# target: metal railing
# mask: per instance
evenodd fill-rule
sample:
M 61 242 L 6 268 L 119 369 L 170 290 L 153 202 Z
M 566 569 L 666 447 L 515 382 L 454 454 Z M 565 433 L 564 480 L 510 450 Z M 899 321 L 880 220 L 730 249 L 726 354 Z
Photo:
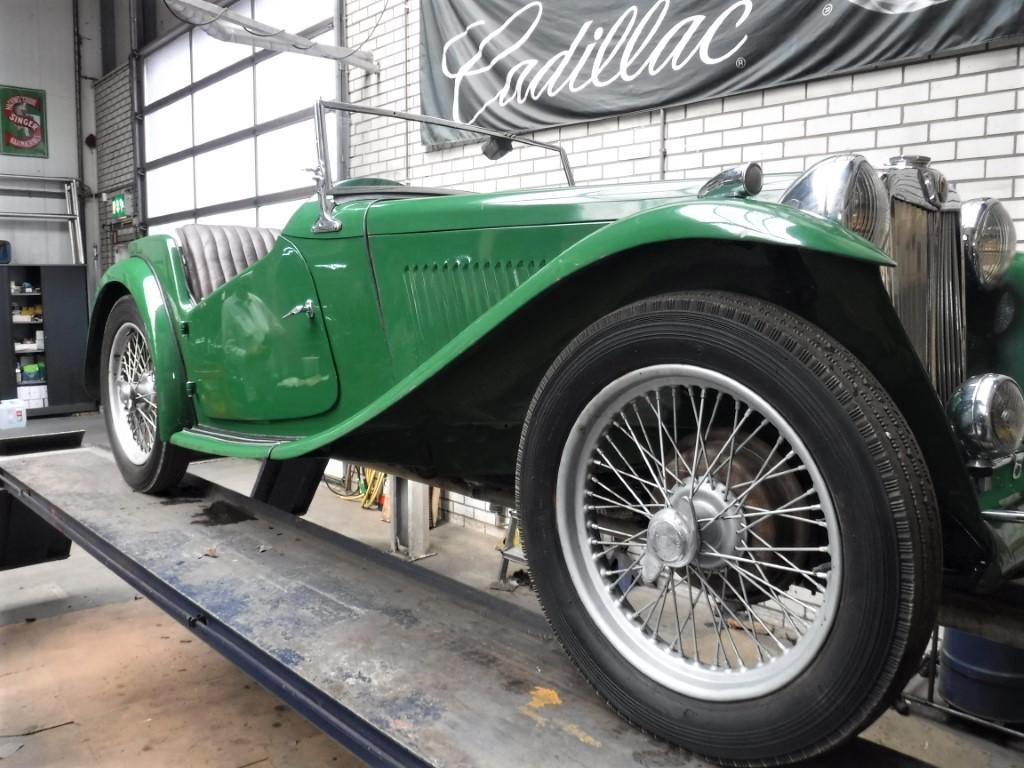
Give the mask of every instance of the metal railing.
M 79 204 L 79 181 L 73 178 L 36 176 L 20 174 L 0 173 L 0 183 L 15 185 L 0 187 L 0 197 L 21 197 L 30 198 L 37 197 L 63 199 L 65 203 L 65 213 L 54 213 L 42 211 L 10 211 L 0 209 L 0 219 L 7 219 L 63 223 L 67 224 L 73 264 L 85 264 Z M 55 188 L 59 185 L 61 190 L 52 189 L 46 190 L 47 186 Z M 45 189 L 39 189 L 37 185 L 43 185 Z

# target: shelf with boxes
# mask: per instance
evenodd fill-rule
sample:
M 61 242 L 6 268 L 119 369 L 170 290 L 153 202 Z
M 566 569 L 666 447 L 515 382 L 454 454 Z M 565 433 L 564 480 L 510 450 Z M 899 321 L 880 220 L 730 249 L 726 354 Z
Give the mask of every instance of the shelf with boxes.
M 45 338 L 40 267 L 10 267 L 9 293 L 8 291 L 14 359 L 16 394 L 18 400 L 22 401 L 29 410 L 49 407 L 49 401 L 46 383 Z
M 11 339 L 6 343 L 0 342 L 0 399 L 16 399 L 23 402 L 29 417 L 93 409 L 95 404 L 83 389 L 85 339 L 88 321 L 84 267 L 72 265 L 11 265 L 0 266 L 0 288 L 9 311 L 0 315 L 0 340 Z

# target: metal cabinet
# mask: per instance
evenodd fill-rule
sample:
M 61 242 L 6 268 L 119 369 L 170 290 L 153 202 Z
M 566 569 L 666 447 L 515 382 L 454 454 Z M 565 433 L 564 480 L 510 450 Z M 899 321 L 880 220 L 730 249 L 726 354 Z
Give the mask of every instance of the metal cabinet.
M 97 404 L 86 393 L 84 385 L 84 368 L 88 319 L 86 276 L 85 267 L 80 265 L 57 265 L 49 266 L 10 265 L 0 267 L 0 293 L 6 310 L 0 313 L 0 397 L 7 399 L 18 396 L 17 366 L 27 360 L 42 360 L 45 364 L 45 382 L 23 382 L 22 386 L 45 387 L 47 404 L 29 408 L 28 416 L 52 415 L 94 409 Z M 15 322 L 15 317 L 25 305 L 42 307 L 42 317 L 30 322 Z M 42 350 L 25 348 L 42 330 L 44 343 Z M 32 288 L 27 291 L 20 288 L 27 284 Z

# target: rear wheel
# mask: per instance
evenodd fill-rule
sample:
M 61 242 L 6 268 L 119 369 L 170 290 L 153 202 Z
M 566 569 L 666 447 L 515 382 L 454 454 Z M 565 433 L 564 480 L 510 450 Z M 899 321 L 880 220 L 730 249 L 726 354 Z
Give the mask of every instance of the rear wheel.
M 615 312 L 582 333 L 553 364 L 532 402 L 521 446 L 517 490 L 530 566 L 546 615 L 569 654 L 598 691 L 626 718 L 659 735 L 719 761 L 736 764 L 781 764 L 816 755 L 858 732 L 876 717 L 903 685 L 921 655 L 936 611 L 941 555 L 936 505 L 920 450 L 891 400 L 857 359 L 813 326 L 773 305 L 728 294 L 707 293 L 651 299 Z
M 102 404 L 112 451 L 124 479 L 133 489 L 149 493 L 158 493 L 177 486 L 188 466 L 187 452 L 160 439 L 158 431 L 158 396 L 153 361 L 143 324 L 133 298 L 126 296 L 117 301 L 111 311 L 105 327 L 102 351 L 102 371 L 105 379 L 101 387 Z

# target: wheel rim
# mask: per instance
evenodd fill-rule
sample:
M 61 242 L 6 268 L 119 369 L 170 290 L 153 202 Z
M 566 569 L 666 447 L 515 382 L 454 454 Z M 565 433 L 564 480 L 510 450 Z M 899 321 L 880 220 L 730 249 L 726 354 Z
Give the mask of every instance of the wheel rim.
M 659 365 L 636 370 L 610 383 L 588 403 L 571 429 L 559 463 L 555 514 L 562 552 L 578 597 L 601 633 L 632 666 L 664 687 L 701 699 L 725 701 L 754 698 L 779 689 L 799 675 L 817 656 L 834 621 L 842 575 L 838 520 L 820 470 L 794 428 L 774 407 L 741 382 L 709 369 L 684 365 Z
M 135 465 L 143 465 L 152 454 L 157 434 L 157 411 L 155 381 L 151 355 L 144 333 L 131 322 L 119 326 L 111 345 L 108 373 L 108 406 L 110 410 L 113 435 L 126 458 Z

